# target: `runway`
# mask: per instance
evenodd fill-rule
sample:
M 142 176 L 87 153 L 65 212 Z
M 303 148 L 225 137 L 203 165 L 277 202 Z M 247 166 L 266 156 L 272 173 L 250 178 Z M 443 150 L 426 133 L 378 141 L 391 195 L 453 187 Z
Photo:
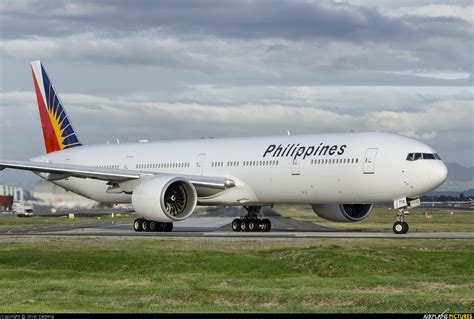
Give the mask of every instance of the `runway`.
M 183 221 L 175 223 L 173 231 L 168 233 L 158 232 L 134 232 L 131 223 L 125 223 L 101 225 L 57 226 L 38 229 L 16 229 L 8 231 L 1 231 L 0 235 L 19 235 L 24 234 L 31 235 L 86 236 L 131 236 L 177 238 L 238 238 L 242 239 L 249 238 L 331 238 L 368 238 L 393 239 L 474 239 L 474 232 L 410 232 L 403 235 L 399 235 L 389 232 L 341 231 L 306 222 L 283 217 L 271 217 L 272 230 L 268 232 L 232 232 L 231 226 L 232 217 L 192 217 Z

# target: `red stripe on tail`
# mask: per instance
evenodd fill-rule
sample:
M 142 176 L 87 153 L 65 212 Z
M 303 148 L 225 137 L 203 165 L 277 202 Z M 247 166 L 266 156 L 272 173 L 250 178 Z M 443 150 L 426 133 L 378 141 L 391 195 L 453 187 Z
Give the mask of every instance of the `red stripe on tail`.
M 33 70 L 32 69 L 34 83 L 38 105 L 44 140 L 45 145 L 47 154 L 49 153 L 61 150 L 58 140 L 56 136 L 50 120 L 48 112 L 45 104 Z

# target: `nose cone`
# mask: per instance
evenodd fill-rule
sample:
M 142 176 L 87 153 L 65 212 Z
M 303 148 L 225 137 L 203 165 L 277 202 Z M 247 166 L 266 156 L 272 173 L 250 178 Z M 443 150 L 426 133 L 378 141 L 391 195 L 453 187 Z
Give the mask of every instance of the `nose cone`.
M 433 184 L 433 187 L 436 188 L 443 184 L 446 179 L 447 179 L 448 174 L 448 170 L 445 164 L 441 161 L 437 161 L 435 166 L 433 166 L 429 172 L 429 177 Z

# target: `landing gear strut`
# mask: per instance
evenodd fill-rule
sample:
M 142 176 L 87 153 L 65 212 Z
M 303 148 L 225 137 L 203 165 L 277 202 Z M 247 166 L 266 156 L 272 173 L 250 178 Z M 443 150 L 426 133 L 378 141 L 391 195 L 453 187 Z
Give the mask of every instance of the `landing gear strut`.
M 393 225 L 392 230 L 393 228 L 394 233 L 399 234 L 404 234 L 408 232 L 409 228 L 408 223 L 404 221 L 404 216 L 409 214 L 409 213 L 406 209 L 406 207 L 402 207 L 404 208 L 399 208 L 399 212 L 397 216 L 397 220 Z
M 270 220 L 266 218 L 262 220 L 257 217 L 257 216 L 261 209 L 261 206 L 243 206 L 247 211 L 247 215 L 239 218 L 234 219 L 232 223 L 232 230 L 235 232 L 243 231 L 241 232 L 269 232 L 271 228 L 271 224 Z
M 151 221 L 144 219 L 136 219 L 133 224 L 133 229 L 134 227 L 135 232 L 171 232 L 173 228 L 173 223 L 169 223 L 161 222 Z

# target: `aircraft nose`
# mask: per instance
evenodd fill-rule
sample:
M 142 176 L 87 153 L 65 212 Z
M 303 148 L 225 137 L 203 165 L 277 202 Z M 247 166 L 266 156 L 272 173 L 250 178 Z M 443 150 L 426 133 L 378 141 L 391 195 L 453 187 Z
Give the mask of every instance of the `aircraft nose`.
M 446 166 L 442 161 L 438 161 L 434 167 L 430 170 L 429 174 L 430 178 L 436 186 L 434 187 L 437 187 L 444 183 L 444 182 L 447 178 L 448 174 L 448 170 Z

